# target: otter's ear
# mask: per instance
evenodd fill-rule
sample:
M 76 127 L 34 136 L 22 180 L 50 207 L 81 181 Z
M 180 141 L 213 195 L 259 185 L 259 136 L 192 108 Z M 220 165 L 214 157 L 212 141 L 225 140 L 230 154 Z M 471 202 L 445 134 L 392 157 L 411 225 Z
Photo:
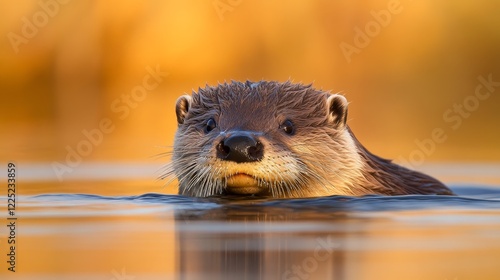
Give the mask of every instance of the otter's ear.
M 345 97 L 337 94 L 334 94 L 329 96 L 327 100 L 328 118 L 329 122 L 333 124 L 337 128 L 342 128 L 346 125 L 347 115 L 348 110 L 347 109 L 348 103 Z
M 189 110 L 192 101 L 192 97 L 188 95 L 184 95 L 180 97 L 179 97 L 176 102 L 176 111 L 177 121 L 179 125 L 184 123 L 185 118 Z

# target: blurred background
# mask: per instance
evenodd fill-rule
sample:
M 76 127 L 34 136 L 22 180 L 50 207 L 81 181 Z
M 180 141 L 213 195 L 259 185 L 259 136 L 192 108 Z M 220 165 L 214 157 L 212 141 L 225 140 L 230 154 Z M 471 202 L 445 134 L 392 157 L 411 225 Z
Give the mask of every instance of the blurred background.
M 362 1 L 285 1 L 244 0 L 186 1 L 110 1 L 1 1 L 0 33 L 4 37 L 0 42 L 0 161 L 44 167 L 43 176 L 58 178 L 53 173 L 69 174 L 65 168 L 76 168 L 87 163 L 118 164 L 164 164 L 169 158 L 154 156 L 169 151 L 176 128 L 174 105 L 177 97 L 203 86 L 231 80 L 272 80 L 311 83 L 317 88 L 343 93 L 350 100 L 349 124 L 363 144 L 375 153 L 416 167 L 435 162 L 460 163 L 494 163 L 500 161 L 500 86 L 494 83 L 500 82 L 500 1 L 429 1 L 366 0 Z M 436 129 L 440 131 L 439 142 L 432 138 Z

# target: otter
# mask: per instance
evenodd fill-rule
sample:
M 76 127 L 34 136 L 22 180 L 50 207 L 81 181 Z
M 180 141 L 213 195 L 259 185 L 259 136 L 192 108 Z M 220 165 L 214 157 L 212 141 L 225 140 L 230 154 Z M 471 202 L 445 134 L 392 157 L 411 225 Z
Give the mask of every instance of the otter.
M 277 198 L 298 198 L 337 195 L 359 196 L 366 195 L 404 195 L 413 194 L 454 195 L 443 183 L 425 174 L 405 168 L 369 152 L 358 140 L 347 124 L 348 102 L 344 96 L 314 89 L 311 85 L 295 84 L 289 81 L 282 83 L 273 81 L 247 82 L 234 82 L 199 88 L 197 92 L 179 97 L 176 102 L 176 113 L 178 128 L 175 137 L 171 163 L 165 177 L 174 175 L 178 179 L 180 195 L 203 197 L 218 195 L 230 195 L 263 196 Z

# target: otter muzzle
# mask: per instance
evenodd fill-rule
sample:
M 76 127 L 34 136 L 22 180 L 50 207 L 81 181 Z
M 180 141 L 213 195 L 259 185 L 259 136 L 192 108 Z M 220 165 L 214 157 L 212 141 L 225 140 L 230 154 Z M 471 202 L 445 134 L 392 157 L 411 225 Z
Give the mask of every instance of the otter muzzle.
M 255 137 L 251 133 L 242 131 L 236 131 L 238 132 L 233 132 L 230 136 L 222 140 L 217 146 L 217 156 L 221 159 L 234 162 L 239 163 L 253 162 L 262 160 L 264 152 L 264 148 L 261 142 Z
M 251 176 L 247 174 L 240 173 L 232 176 L 227 179 L 227 191 L 234 194 L 255 194 L 259 193 L 264 190 L 258 186 L 258 181 Z

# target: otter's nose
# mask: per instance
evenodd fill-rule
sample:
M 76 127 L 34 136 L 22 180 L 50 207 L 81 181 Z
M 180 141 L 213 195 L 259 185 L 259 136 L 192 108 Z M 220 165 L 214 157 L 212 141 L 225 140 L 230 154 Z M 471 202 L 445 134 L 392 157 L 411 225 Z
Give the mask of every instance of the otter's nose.
M 245 133 L 235 133 L 220 142 L 217 147 L 217 156 L 222 159 L 232 161 L 239 163 L 259 161 L 263 158 L 264 146 L 256 139 L 252 135 Z

